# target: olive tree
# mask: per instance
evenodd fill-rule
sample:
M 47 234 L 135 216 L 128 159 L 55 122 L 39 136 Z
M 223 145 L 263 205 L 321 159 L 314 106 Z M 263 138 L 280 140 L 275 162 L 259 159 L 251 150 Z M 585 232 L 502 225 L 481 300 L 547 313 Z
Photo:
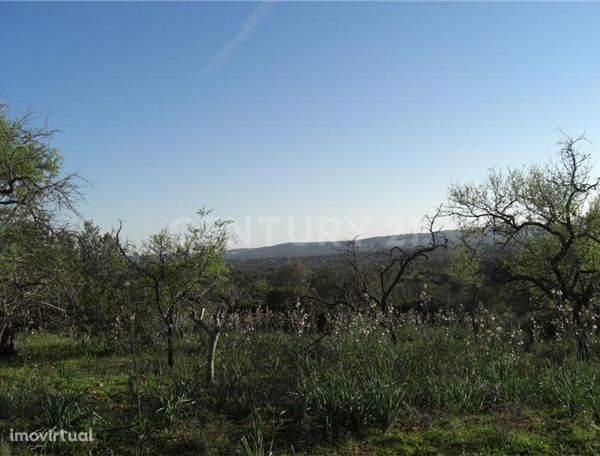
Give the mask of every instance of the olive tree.
M 568 307 L 576 335 L 579 354 L 586 359 L 590 354 L 586 326 L 586 316 L 598 294 L 600 275 L 600 201 L 598 193 L 599 180 L 591 176 L 590 155 L 581 150 L 585 137 L 566 137 L 561 141 L 557 160 L 541 165 L 536 164 L 521 168 L 510 168 L 505 171 L 492 168 L 484 182 L 452 185 L 449 190 L 447 213 L 455 218 L 462 228 L 479 231 L 489 238 L 495 245 L 508 253 L 498 280 L 502 283 L 521 282 L 540 291 L 552 304 Z

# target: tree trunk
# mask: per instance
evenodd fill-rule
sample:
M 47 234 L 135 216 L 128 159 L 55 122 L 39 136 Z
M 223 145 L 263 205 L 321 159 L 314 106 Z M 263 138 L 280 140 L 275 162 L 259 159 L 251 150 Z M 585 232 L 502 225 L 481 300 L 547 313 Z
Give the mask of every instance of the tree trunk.
M 476 319 L 475 312 L 472 308 L 469 312 L 470 316 L 472 332 L 476 340 L 478 338 L 479 328 Z
M 477 323 L 476 314 L 479 304 L 479 289 L 475 285 L 473 293 L 473 299 L 471 307 L 469 311 L 471 322 L 472 329 L 475 339 L 477 340 L 479 333 L 479 327 Z
M 523 348 L 525 352 L 531 352 L 535 342 L 535 338 L 534 325 L 533 321 L 531 317 L 530 317 L 520 324 L 519 328 L 523 332 L 524 336 L 523 344 Z
M 575 325 L 577 344 L 577 349 L 579 357 L 583 360 L 587 360 L 590 359 L 591 354 L 585 325 L 582 319 L 582 311 L 584 307 L 581 303 L 577 303 L 573 309 L 573 318 Z
M 578 351 L 579 357 L 583 360 L 589 360 L 591 356 L 589 344 L 587 335 L 585 331 L 583 331 L 578 334 L 577 342 L 578 344 Z
M 175 362 L 174 355 L 174 346 L 173 337 L 174 333 L 173 328 L 173 322 L 167 322 L 166 327 L 167 340 L 168 360 L 168 364 L 169 368 L 173 368 Z
M 0 357 L 5 358 L 11 357 L 16 354 L 15 345 L 14 347 L 15 332 L 12 327 L 7 325 L 4 328 L 0 337 Z
M 215 383 L 214 376 L 215 378 L 215 363 L 216 351 L 218 340 L 220 334 L 220 330 L 214 330 L 209 334 L 207 350 L 207 359 L 206 382 L 209 385 L 214 385 Z

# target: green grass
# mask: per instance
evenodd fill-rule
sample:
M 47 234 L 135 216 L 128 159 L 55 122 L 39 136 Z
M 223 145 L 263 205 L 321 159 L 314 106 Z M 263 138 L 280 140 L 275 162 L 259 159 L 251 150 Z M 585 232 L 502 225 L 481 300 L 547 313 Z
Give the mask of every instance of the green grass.
M 18 340 L 19 356 L 0 365 L 0 454 L 89 454 L 111 450 L 116 454 L 163 454 L 250 455 L 274 453 L 284 455 L 591 455 L 600 454 L 600 365 L 596 360 L 584 362 L 565 356 L 562 362 L 514 350 L 507 345 L 474 340 L 460 329 L 419 327 L 406 327 L 400 332 L 398 345 L 379 333 L 363 336 L 348 334 L 329 338 L 311 351 L 302 350 L 311 339 L 279 333 L 240 333 L 224 335 L 217 357 L 217 386 L 205 387 L 202 340 L 181 344 L 174 372 L 166 368 L 161 347 L 146 347 L 138 356 L 139 381 L 137 385 L 131 356 L 100 349 L 94 341 L 79 341 L 53 334 L 26 335 Z M 97 440 L 92 444 L 56 443 L 41 445 L 7 442 L 10 430 L 62 429 L 85 430 L 91 427 Z

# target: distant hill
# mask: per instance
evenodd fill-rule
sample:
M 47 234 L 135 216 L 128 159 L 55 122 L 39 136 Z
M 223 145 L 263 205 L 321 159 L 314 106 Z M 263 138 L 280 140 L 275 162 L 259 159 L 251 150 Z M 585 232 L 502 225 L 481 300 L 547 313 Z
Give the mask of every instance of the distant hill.
M 344 241 L 337 241 L 333 242 L 284 243 L 265 247 L 241 249 L 232 249 L 228 251 L 227 256 L 228 260 L 248 260 L 260 258 L 288 258 L 330 255 L 338 253 L 339 249 L 343 247 Z M 412 234 L 406 234 L 372 237 L 359 240 L 361 248 L 366 250 L 373 249 L 379 245 L 385 247 L 389 247 L 398 246 L 408 248 L 429 242 L 430 237 L 429 233 L 414 233 Z M 441 232 L 452 242 L 459 238 L 461 232 L 457 230 L 446 230 Z

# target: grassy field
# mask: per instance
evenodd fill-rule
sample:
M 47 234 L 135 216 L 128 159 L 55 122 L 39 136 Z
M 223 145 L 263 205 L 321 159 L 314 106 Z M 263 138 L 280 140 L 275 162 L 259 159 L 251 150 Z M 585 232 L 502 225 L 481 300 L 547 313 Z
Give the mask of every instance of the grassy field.
M 156 350 L 140 350 L 135 360 L 130 353 L 116 353 L 98 348 L 98 344 L 45 333 L 30 334 L 19 339 L 19 357 L 2 362 L 0 372 L 0 454 L 152 454 L 261 455 L 269 453 L 287 455 L 600 455 L 600 369 L 596 360 L 587 362 L 561 356 L 560 350 L 544 347 L 533 353 L 512 350 L 500 342 L 474 338 L 460 329 L 405 327 L 396 345 L 382 334 L 332 336 L 306 350 L 310 338 L 279 333 L 236 333 L 223 336 L 217 367 L 217 386 L 205 387 L 202 339 L 179 347 L 177 367 L 171 373 Z M 10 430 L 27 431 L 50 429 L 93 430 L 94 443 L 53 442 L 42 443 L 9 442 Z

